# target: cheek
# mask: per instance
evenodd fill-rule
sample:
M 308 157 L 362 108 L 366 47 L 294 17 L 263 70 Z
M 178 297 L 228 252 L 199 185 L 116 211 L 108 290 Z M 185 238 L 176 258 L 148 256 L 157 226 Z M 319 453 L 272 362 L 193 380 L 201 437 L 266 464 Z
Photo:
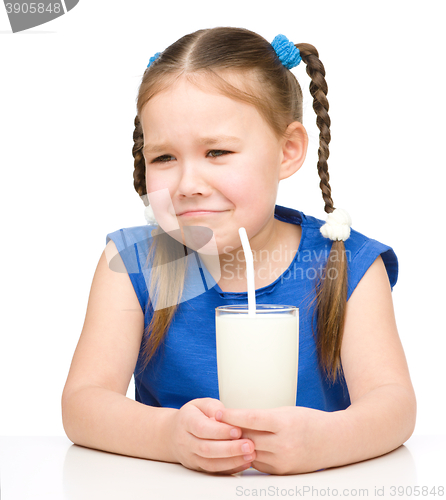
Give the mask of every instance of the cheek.
M 239 176 L 229 176 L 225 176 L 225 178 L 214 184 L 215 188 L 223 194 L 227 198 L 235 202 L 241 199 L 246 192 L 246 185 L 242 181 Z
M 174 188 L 173 189 L 173 184 L 171 176 L 167 175 L 163 175 L 162 173 L 152 170 L 146 168 L 146 175 L 145 173 L 146 183 L 146 188 L 148 193 L 157 191 L 163 189 L 168 188 L 171 195 L 172 196 Z
M 274 187 L 272 179 L 259 174 L 259 170 L 252 170 L 244 172 L 241 167 L 236 174 L 236 172 L 229 176 L 225 176 L 224 180 L 220 180 L 220 191 L 227 197 L 240 204 L 256 204 L 259 200 L 259 195 L 263 200 L 267 194 L 274 191 Z

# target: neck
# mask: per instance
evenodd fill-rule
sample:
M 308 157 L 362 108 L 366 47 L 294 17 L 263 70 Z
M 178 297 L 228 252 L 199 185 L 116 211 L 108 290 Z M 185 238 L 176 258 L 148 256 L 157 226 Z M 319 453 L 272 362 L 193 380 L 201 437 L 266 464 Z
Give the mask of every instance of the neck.
M 294 256 L 297 249 L 298 242 L 291 241 L 294 246 L 290 244 L 290 236 L 288 232 L 290 225 L 276 220 L 273 218 L 263 230 L 250 240 L 250 244 L 253 256 L 255 288 L 260 288 L 272 282 L 285 271 Z M 233 291 L 247 291 L 246 270 L 246 263 L 242 246 L 241 245 L 230 252 L 219 255 L 219 260 L 211 258 L 207 255 L 199 254 L 205 266 L 222 290 Z

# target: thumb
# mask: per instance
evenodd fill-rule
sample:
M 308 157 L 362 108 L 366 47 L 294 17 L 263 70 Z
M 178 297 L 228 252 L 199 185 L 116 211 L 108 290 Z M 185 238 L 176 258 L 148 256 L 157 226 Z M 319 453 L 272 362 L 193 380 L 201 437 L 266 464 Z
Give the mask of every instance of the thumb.
M 212 398 L 201 398 L 193 400 L 189 402 L 194 405 L 198 408 L 208 417 L 216 421 L 216 414 L 218 411 L 222 411 L 225 407 L 222 402 L 216 399 Z

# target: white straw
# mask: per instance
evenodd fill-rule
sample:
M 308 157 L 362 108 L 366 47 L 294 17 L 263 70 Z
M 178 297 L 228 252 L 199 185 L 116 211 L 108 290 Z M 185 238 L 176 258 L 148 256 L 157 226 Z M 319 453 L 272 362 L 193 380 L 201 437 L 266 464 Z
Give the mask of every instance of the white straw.
M 255 290 L 254 273 L 253 257 L 251 249 L 245 228 L 239 228 L 239 233 L 245 257 L 247 274 L 248 301 L 248 316 L 254 316 L 256 312 Z

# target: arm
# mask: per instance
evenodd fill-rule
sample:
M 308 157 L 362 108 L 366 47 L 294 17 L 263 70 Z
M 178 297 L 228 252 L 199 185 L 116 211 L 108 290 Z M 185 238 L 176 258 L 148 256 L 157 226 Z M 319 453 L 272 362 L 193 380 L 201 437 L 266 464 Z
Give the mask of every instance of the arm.
M 162 460 L 171 461 L 172 457 L 162 445 L 160 437 L 166 435 L 166 428 L 173 417 L 175 410 L 151 408 L 134 401 L 125 396 L 137 358 L 144 327 L 144 319 L 142 311 L 128 276 L 125 272 L 114 272 L 109 269 L 108 263 L 118 252 L 113 242 L 109 242 L 99 261 L 93 280 L 83 330 L 74 355 L 62 398 L 62 410 L 63 424 L 68 437 L 76 444 L 121 454 L 148 458 L 157 457 Z M 122 261 L 119 270 L 124 271 L 125 267 Z
M 208 398 L 191 401 L 179 409 L 151 407 L 127 398 L 126 393 L 138 356 L 144 328 L 144 317 L 138 300 L 127 273 L 110 270 L 107 262 L 118 253 L 115 245 L 111 240 L 100 258 L 93 280 L 83 330 L 74 355 L 62 397 L 62 410 L 63 424 L 67 435 L 75 444 L 130 456 L 172 462 L 179 462 L 192 468 L 233 472 L 247 468 L 250 464 L 242 458 L 245 453 L 241 449 L 244 444 L 249 444 L 249 451 L 253 451 L 253 444 L 245 439 L 238 439 L 242 432 L 230 425 L 220 423 L 211 418 L 222 405 L 219 401 Z M 211 436 L 213 440 L 210 454 L 206 446 Z M 124 272 L 125 266 L 121 260 L 119 268 Z M 217 455 L 219 460 L 209 459 Z
M 257 458 L 253 466 L 264 472 L 280 474 L 307 472 L 329 467 L 344 465 L 382 455 L 398 447 L 410 437 L 415 426 L 416 402 L 403 350 L 396 327 L 389 282 L 382 258 L 378 257 L 363 277 L 348 301 L 341 354 L 344 372 L 352 404 L 345 411 L 327 412 L 299 407 L 291 407 L 268 410 L 223 410 L 217 419 L 243 428 L 243 436 L 252 439 L 255 445 Z
M 397 329 L 388 277 L 382 260 L 379 256 L 369 269 L 353 293 L 347 305 L 346 323 L 341 354 L 344 372 L 351 399 L 351 406 L 341 413 L 340 423 L 345 439 L 342 449 L 343 457 L 337 458 L 347 463 L 368 459 L 391 451 L 405 442 L 413 434 L 416 418 L 416 400 L 406 360 Z

